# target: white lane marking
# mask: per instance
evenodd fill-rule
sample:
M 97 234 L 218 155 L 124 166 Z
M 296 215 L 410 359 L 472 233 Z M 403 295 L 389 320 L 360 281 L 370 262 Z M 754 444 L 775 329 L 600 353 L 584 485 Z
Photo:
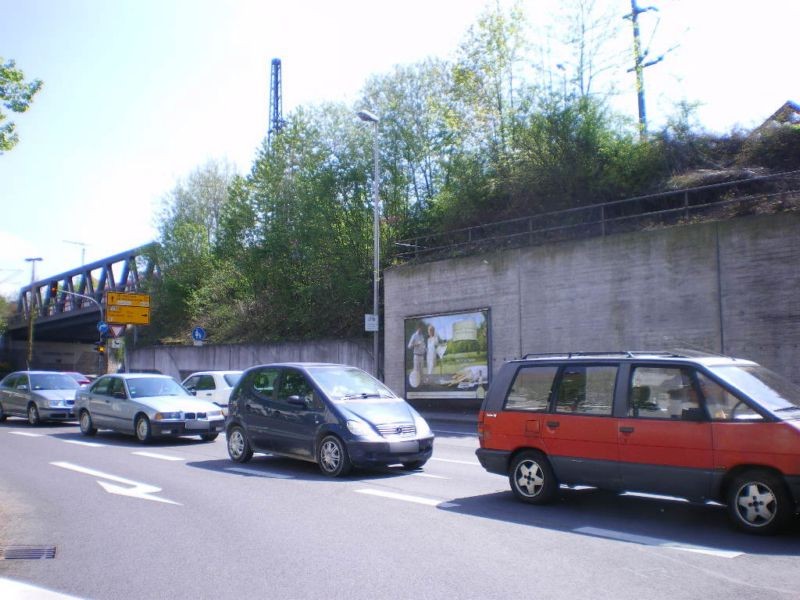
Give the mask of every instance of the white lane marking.
M 143 451 L 135 451 L 137 452 L 132 452 L 132 454 L 140 456 L 152 458 L 169 461 L 183 461 L 184 458 L 173 456 L 155 453 Z
M 477 433 L 471 432 L 457 431 L 441 430 L 443 429 L 434 428 L 433 430 L 435 434 L 451 435 L 469 437 L 477 437 Z
M 7 599 L 16 599 L 20 600 L 24 598 L 40 600 L 79 600 L 79 597 L 64 594 L 44 588 L 18 581 L 0 577 L 0 597 Z
M 290 475 L 242 467 L 231 467 L 229 468 L 225 468 L 225 471 L 261 477 L 284 479 L 293 479 L 294 477 Z
M 450 478 L 442 476 L 430 474 L 422 472 L 411 472 L 407 474 L 411 476 L 445 480 Z
M 161 491 L 161 488 L 147 484 L 137 482 L 84 467 L 66 462 L 51 462 L 50 464 L 55 466 L 103 479 L 105 479 L 133 487 L 124 487 L 101 481 L 96 482 L 109 493 L 121 495 L 170 504 L 179 505 L 181 503 L 150 495 Z
M 105 445 L 103 444 L 92 442 L 88 442 L 76 440 L 61 440 L 66 443 L 83 446 L 90 447 L 105 447 Z
M 642 545 L 659 547 L 726 558 L 735 558 L 742 555 L 742 552 L 721 550 L 713 548 L 680 543 L 664 539 L 625 533 L 617 531 L 591 527 L 583 527 L 572 530 L 575 532 L 604 538 L 630 542 Z
M 30 437 L 43 437 L 43 434 L 15 431 L 10 431 L 9 433 L 16 435 Z
M 414 503 L 430 506 L 444 508 L 456 507 L 460 505 L 455 503 L 434 499 L 415 496 L 385 491 L 369 489 L 359 489 L 355 492 L 359 493 Z
M 480 463 L 476 461 L 468 461 L 448 459 L 438 458 L 431 458 L 430 460 L 449 463 L 476 466 L 480 466 Z

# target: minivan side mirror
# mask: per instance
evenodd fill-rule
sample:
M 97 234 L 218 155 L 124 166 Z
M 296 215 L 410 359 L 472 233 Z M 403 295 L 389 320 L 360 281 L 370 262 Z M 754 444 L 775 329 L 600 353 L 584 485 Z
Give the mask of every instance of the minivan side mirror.
M 705 421 L 706 419 L 704 411 L 700 408 L 687 408 L 682 410 L 681 416 L 681 420 L 685 421 L 700 422 Z

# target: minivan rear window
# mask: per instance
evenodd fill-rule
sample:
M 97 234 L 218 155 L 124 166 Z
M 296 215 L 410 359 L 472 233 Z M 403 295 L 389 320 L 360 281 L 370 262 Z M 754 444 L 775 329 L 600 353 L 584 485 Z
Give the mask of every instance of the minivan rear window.
M 505 403 L 506 410 L 547 411 L 554 379 L 559 367 L 554 365 L 552 366 L 532 366 L 520 368 L 508 393 Z

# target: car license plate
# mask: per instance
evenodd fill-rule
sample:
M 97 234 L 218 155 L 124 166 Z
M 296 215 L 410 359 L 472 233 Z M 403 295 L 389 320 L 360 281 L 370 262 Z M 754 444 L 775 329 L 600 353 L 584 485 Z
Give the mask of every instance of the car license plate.
M 413 453 L 419 452 L 419 443 L 415 439 L 410 441 L 390 442 L 390 452 L 398 454 Z

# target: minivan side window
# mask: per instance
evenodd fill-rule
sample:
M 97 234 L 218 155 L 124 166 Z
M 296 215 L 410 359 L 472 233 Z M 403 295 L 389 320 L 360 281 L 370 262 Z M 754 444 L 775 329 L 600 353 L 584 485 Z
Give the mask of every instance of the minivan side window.
M 723 387 L 702 373 L 698 373 L 698 380 L 709 414 L 714 421 L 760 421 L 764 418 L 749 406 L 740 398 Z
M 554 379 L 558 369 L 557 365 L 551 366 L 530 366 L 519 368 L 514 381 L 509 390 L 505 403 L 505 410 L 542 411 L 547 411 Z
M 614 393 L 618 367 L 614 365 L 599 365 L 595 366 L 577 365 L 571 365 L 564 368 L 560 381 L 556 401 L 556 412 L 592 415 L 612 415 Z
M 274 393 L 274 387 L 280 371 L 277 369 L 266 369 L 256 372 L 251 379 L 251 384 L 255 397 L 262 400 L 272 400 Z
M 639 366 L 633 368 L 628 405 L 628 416 L 644 418 L 696 420 L 701 407 L 693 376 L 693 369 L 683 367 Z

